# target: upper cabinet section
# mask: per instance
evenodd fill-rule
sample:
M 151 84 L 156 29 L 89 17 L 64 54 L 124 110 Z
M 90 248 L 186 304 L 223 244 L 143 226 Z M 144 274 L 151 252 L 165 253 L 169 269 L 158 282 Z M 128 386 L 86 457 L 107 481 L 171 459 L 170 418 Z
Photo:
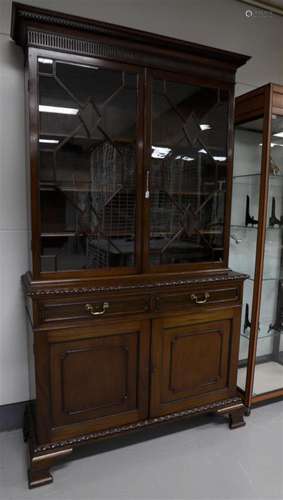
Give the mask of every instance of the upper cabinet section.
M 154 272 L 226 268 L 228 260 L 232 162 L 234 78 L 236 69 L 247 61 L 249 57 L 157 35 L 14 3 L 11 32 L 13 39 L 24 48 L 26 55 L 31 167 L 33 277 L 47 279 L 89 276 L 136 274 Z

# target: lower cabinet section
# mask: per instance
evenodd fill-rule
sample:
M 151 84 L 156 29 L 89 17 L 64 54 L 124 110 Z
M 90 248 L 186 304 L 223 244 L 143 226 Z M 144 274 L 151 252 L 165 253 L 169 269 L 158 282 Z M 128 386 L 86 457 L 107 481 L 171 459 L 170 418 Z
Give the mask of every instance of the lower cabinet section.
M 94 432 L 188 409 L 236 396 L 236 378 L 240 308 L 231 308 L 202 314 L 181 315 L 150 320 L 113 322 L 106 322 L 90 326 L 36 332 L 37 382 L 37 427 L 39 442 L 47 442 L 90 432 Z
M 230 428 L 235 429 L 245 425 L 243 417 L 246 408 L 237 393 L 236 385 L 241 311 L 240 304 L 212 309 L 201 302 L 196 309 L 181 313 L 165 311 L 159 315 L 152 313 L 142 317 L 125 314 L 121 321 L 113 318 L 70 324 L 56 323 L 52 326 L 34 329 L 34 347 L 36 382 L 36 402 L 26 412 L 24 435 L 29 443 L 29 486 L 34 487 L 52 482 L 50 468 L 62 459 L 70 455 L 76 447 L 102 439 L 182 418 L 213 412 L 222 415 L 229 415 Z
M 235 390 L 237 365 L 232 361 L 237 358 L 237 340 L 235 343 L 239 324 L 240 313 L 231 309 L 210 314 L 205 322 L 204 318 L 186 316 L 158 319 L 153 322 L 151 363 L 152 367 L 151 400 L 151 416 L 157 416 L 183 410 L 229 397 Z

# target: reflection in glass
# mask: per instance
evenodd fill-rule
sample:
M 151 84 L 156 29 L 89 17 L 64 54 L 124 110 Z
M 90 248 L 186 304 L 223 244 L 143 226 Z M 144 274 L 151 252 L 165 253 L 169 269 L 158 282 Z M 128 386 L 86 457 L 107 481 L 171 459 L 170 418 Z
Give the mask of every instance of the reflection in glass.
M 227 132 L 226 128 L 228 108 L 228 92 L 220 89 L 211 89 L 163 80 L 154 80 L 152 91 L 152 140 L 150 186 L 150 259 L 151 265 L 186 263 L 205 261 L 221 261 L 223 257 L 223 235 L 227 164 Z
M 102 268 L 135 265 L 136 173 L 136 120 L 137 98 L 137 75 L 95 67 L 57 62 L 40 58 L 39 63 L 39 101 L 40 135 L 39 139 L 40 169 L 41 243 L 41 271 L 57 271 L 73 269 Z

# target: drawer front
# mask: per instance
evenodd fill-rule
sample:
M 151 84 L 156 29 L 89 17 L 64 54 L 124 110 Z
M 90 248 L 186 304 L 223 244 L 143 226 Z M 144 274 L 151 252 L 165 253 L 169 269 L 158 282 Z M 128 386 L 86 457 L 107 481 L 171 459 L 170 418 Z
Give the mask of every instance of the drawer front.
M 138 294 L 134 291 L 130 294 L 109 293 L 99 294 L 90 294 L 79 297 L 65 297 L 40 301 L 38 309 L 38 324 L 47 326 L 56 323 L 60 324 L 64 322 L 82 321 L 91 322 L 104 319 L 123 319 L 126 315 L 130 317 L 136 315 L 147 317 L 152 314 L 156 317 L 159 313 L 163 315 L 167 314 L 192 311 L 201 310 L 205 307 L 219 307 L 233 306 L 241 303 L 241 287 L 234 284 L 229 287 L 200 287 L 194 288 L 190 287 L 181 290 L 163 291 L 152 290 L 152 292 L 147 294 Z
M 102 297 L 89 296 L 73 299 L 64 299 L 53 301 L 46 301 L 40 305 L 39 316 L 39 322 L 49 324 L 52 322 L 58 322 L 80 320 L 94 320 L 112 318 L 122 318 L 125 314 L 130 315 L 142 314 L 150 311 L 150 296 L 113 296 L 106 295 Z
M 199 288 L 191 289 L 180 292 L 161 294 L 156 297 L 155 308 L 157 312 L 178 311 L 185 311 L 193 309 L 200 309 L 206 306 L 229 306 L 234 305 L 240 302 L 241 295 L 240 288 L 236 286 L 230 286 L 232 287 L 220 288 L 213 288 L 209 289 Z

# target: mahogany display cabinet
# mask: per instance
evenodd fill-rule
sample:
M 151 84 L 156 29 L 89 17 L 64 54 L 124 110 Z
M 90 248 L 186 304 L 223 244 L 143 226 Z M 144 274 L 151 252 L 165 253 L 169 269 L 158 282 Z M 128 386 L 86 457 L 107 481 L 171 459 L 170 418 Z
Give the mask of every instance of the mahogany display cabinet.
M 283 281 L 282 240 L 283 216 L 283 86 L 269 84 L 238 97 L 236 101 L 235 114 L 235 145 L 231 237 L 230 264 L 250 276 L 245 285 L 240 346 L 240 367 L 238 377 L 238 384 L 246 405 L 250 408 L 254 404 L 259 403 L 283 396 Z
M 246 276 L 228 269 L 232 172 L 234 107 L 234 79 L 236 70 L 249 59 L 245 56 L 96 21 L 76 17 L 13 3 L 12 38 L 24 48 L 29 129 L 32 268 L 22 278 L 31 330 L 31 378 L 33 403 L 27 408 L 24 433 L 29 443 L 29 483 L 32 488 L 51 482 L 50 466 L 71 453 L 75 447 L 100 439 L 203 413 L 216 413 L 230 416 L 230 428 L 242 427 L 245 407 L 236 389 L 243 282 Z

